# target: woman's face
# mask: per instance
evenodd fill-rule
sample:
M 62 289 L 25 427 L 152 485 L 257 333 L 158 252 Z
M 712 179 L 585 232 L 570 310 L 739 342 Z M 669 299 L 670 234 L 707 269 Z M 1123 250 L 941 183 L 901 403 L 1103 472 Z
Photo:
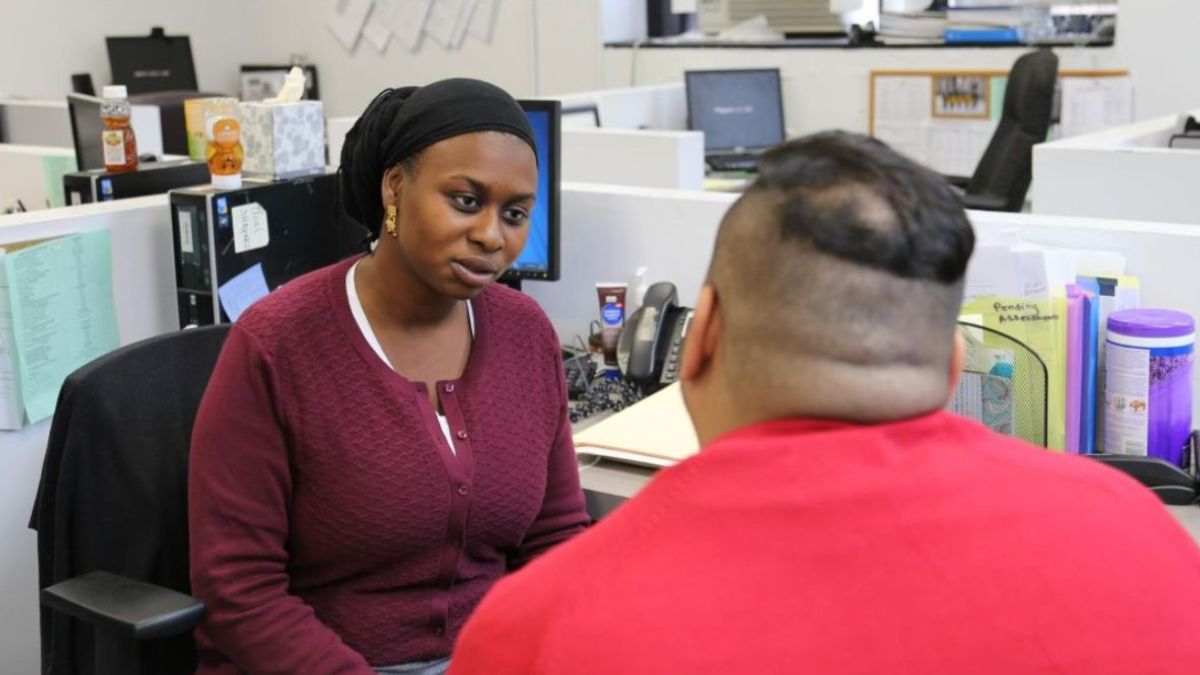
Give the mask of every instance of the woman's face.
M 384 175 L 383 203 L 397 206 L 397 246 L 410 272 L 437 293 L 461 299 L 473 297 L 512 265 L 526 243 L 536 191 L 538 173 L 534 152 L 525 142 L 510 134 L 488 131 L 462 135 L 436 143 L 421 152 L 413 172 L 395 166 Z M 383 229 L 380 236 L 385 240 L 392 238 Z

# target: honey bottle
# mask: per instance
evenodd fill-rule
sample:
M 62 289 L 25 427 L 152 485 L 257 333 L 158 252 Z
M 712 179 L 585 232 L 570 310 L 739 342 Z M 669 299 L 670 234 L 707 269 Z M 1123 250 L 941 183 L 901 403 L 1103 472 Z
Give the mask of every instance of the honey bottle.
M 103 86 L 103 99 L 101 107 L 101 115 L 103 126 L 101 137 L 105 170 L 111 172 L 128 172 L 136 170 L 138 166 L 138 158 L 136 138 L 131 123 L 131 110 L 126 87 L 122 85 Z

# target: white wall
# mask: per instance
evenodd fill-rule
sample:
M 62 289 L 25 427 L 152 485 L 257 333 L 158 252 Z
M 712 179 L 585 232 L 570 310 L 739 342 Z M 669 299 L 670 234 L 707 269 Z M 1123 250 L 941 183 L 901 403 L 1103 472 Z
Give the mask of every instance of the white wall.
M 346 51 L 323 23 L 330 0 L 209 0 L 202 2 L 150 0 L 54 0 L 38 2 L 5 2 L 2 23 L 8 29 L 0 45 L 0 93 L 59 99 L 69 90 L 69 74 L 90 71 L 97 86 L 110 82 L 104 36 L 148 33 L 150 26 L 162 25 L 168 34 L 189 34 L 201 89 L 237 93 L 239 63 L 286 62 L 291 54 L 304 54 L 317 68 L 327 116 L 358 114 L 382 87 L 423 83 L 451 76 L 470 76 L 492 81 L 520 96 L 598 88 L 600 80 L 600 0 L 500 0 L 490 45 L 468 36 L 461 50 L 451 52 L 426 39 L 412 55 L 393 41 L 383 56 L 365 41 L 351 54 Z M 541 68 L 533 66 L 536 53 L 541 55 Z
M 1200 23 L 1200 3 L 1193 0 L 1120 0 L 1116 47 L 1120 63 L 1130 70 L 1134 80 L 1136 118 L 1140 120 L 1200 106 L 1200 50 L 1196 42 L 1196 30 Z
M 271 1 L 209 0 L 202 2 L 165 2 L 161 0 L 55 0 L 27 2 L 3 2 L 4 39 L 0 41 L 0 92 L 33 97 L 60 99 L 70 90 L 70 74 L 89 71 L 97 88 L 111 82 L 104 38 L 108 35 L 147 35 L 152 26 L 162 26 L 168 34 L 189 34 L 200 88 L 216 91 L 237 92 L 237 64 L 257 60 L 286 60 L 289 51 L 271 52 L 259 43 Z

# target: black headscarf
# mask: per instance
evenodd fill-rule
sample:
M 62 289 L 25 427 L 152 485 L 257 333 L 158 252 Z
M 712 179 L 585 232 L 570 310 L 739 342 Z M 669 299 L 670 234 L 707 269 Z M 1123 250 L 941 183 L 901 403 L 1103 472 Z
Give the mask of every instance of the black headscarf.
M 506 91 L 480 80 L 457 78 L 438 81 L 422 87 L 406 87 L 384 90 L 372 101 L 347 134 L 341 153 L 339 172 L 340 201 L 347 214 L 369 229 L 377 239 L 384 210 L 379 197 L 381 181 L 386 171 L 437 142 L 461 135 L 481 131 L 497 131 L 513 135 L 527 143 L 537 154 L 533 130 L 522 108 Z

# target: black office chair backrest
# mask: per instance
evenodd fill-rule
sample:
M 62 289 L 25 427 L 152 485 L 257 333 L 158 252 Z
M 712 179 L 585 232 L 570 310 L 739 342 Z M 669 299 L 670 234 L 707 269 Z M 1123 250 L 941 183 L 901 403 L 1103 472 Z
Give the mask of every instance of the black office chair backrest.
M 87 572 L 102 570 L 188 593 L 187 467 L 191 433 L 196 412 L 228 330 L 226 325 L 182 331 L 145 340 L 103 356 L 71 374 L 63 384 L 54 418 L 31 526 L 38 530 L 39 582 L 41 588 Z M 70 674 L 93 673 L 92 631 L 42 607 L 43 672 Z M 195 654 L 190 635 L 147 643 L 143 649 L 143 673 L 182 673 L 194 670 Z
M 1040 49 L 1022 56 L 1015 62 L 1008 78 L 1002 115 L 999 125 L 967 186 L 967 195 L 988 195 L 1003 198 L 1003 210 L 1017 212 L 1021 210 L 1032 179 L 1032 158 L 1033 146 L 1046 140 L 1052 118 L 1053 102 L 1058 70 L 1058 58 L 1050 49 Z
M 95 96 L 96 94 L 90 73 L 75 73 L 71 75 L 72 89 L 73 93 L 91 96 Z

